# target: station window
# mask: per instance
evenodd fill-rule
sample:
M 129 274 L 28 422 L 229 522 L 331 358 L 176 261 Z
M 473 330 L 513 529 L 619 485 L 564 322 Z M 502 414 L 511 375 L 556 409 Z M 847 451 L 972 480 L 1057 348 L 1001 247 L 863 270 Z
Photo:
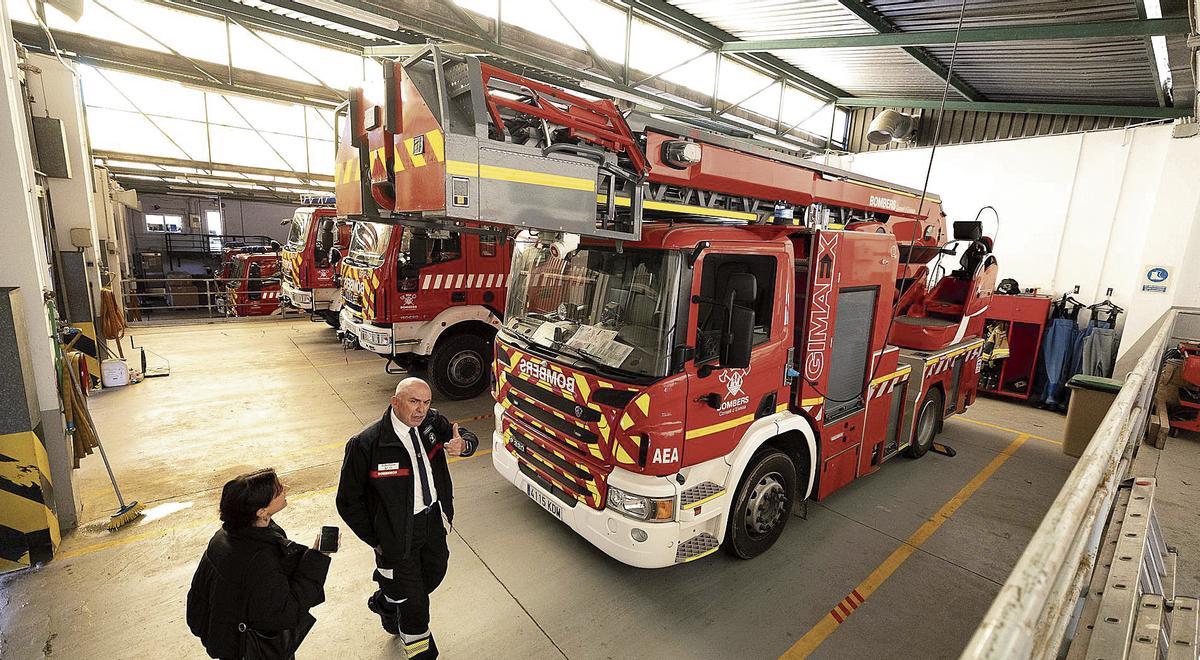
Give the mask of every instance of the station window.
M 183 220 L 182 216 L 169 214 L 146 214 L 144 217 L 146 224 L 147 231 L 152 232 L 178 233 L 182 232 Z
M 755 313 L 754 336 L 753 345 L 760 345 L 770 337 L 773 307 L 773 293 L 776 277 L 777 259 L 771 256 L 735 255 L 714 254 L 704 257 L 700 296 L 723 301 L 727 294 L 726 286 L 732 274 L 749 273 L 755 276 L 757 289 L 753 307 Z M 720 338 L 725 317 L 723 307 L 702 301 L 698 306 L 698 326 L 696 342 L 696 362 L 700 363 L 716 358 L 719 354 Z

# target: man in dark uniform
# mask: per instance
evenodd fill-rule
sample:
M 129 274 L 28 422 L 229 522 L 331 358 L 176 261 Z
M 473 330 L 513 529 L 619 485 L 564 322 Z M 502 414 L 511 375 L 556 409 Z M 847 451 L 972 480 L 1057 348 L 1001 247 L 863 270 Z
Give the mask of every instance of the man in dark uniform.
M 385 415 L 347 442 L 336 500 L 338 512 L 358 537 L 375 549 L 377 568 L 373 576 L 380 588 L 368 599 L 368 607 L 380 617 L 385 631 L 402 637 L 409 659 L 432 659 L 439 655 L 429 628 L 429 597 L 445 576 L 449 554 L 446 537 L 454 515 L 452 484 L 446 456 L 470 456 L 480 444 L 477 437 L 430 408 L 431 392 L 427 383 L 417 378 L 407 378 L 399 383 Z

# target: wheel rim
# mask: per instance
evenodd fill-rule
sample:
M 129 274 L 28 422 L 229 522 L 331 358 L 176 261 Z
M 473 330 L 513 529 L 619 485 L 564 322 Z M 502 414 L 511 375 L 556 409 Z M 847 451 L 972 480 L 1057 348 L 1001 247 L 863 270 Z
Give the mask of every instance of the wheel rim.
M 758 539 L 767 535 L 781 522 L 787 502 L 787 498 L 782 475 L 776 471 L 763 476 L 752 488 L 743 511 L 743 524 L 751 538 Z
M 459 387 L 468 387 L 476 383 L 483 372 L 483 361 L 480 355 L 473 351 L 461 351 L 453 356 L 450 360 L 447 368 L 448 376 L 452 384 Z
M 934 400 L 930 399 L 925 405 L 922 410 L 921 416 L 918 425 L 918 441 L 921 446 L 927 446 L 931 444 L 936 433 L 937 421 L 934 412 L 936 407 Z

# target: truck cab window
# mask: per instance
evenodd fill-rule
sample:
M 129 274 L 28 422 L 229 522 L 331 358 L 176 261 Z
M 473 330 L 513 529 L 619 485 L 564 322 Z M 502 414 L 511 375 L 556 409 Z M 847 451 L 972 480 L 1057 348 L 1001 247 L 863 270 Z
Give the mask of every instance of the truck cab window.
M 770 256 L 736 255 L 715 254 L 704 257 L 699 295 L 709 299 L 724 300 L 728 294 L 726 287 L 731 275 L 738 273 L 749 273 L 755 276 L 757 283 L 757 295 L 753 305 L 755 316 L 753 345 L 758 345 L 766 341 L 770 336 L 773 306 L 773 292 L 775 287 L 777 258 Z M 698 306 L 698 324 L 696 342 L 696 362 L 700 363 L 715 359 L 719 355 L 720 340 L 725 314 L 721 306 L 702 301 Z

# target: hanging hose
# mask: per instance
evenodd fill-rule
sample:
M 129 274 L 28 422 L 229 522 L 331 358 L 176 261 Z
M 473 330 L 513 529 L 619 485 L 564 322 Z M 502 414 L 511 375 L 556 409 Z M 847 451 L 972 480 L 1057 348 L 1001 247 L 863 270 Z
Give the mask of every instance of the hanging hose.
M 81 384 L 80 368 L 84 358 L 83 354 L 76 351 L 67 351 L 60 362 L 60 372 L 59 377 L 63 408 L 68 430 L 72 433 L 74 447 L 73 468 L 79 468 L 81 458 L 92 453 L 94 448 L 98 446 L 98 434 L 87 406 L 85 394 Z
M 101 325 L 104 339 L 115 341 L 117 345 L 118 352 L 123 359 L 124 357 L 120 341 L 124 336 L 127 325 L 111 288 L 102 288 L 101 293 Z

